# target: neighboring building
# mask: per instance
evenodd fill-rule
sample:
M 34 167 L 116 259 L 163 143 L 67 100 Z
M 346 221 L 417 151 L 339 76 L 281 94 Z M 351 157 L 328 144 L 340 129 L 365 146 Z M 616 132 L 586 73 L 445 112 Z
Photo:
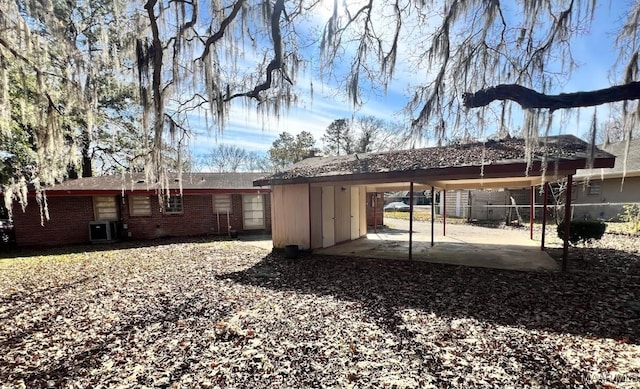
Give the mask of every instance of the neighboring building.
M 587 166 L 589 147 L 587 143 L 571 135 L 562 135 L 541 140 L 531 147 L 533 157 L 531 161 L 526 160 L 527 144 L 521 139 L 509 139 L 451 146 L 342 156 L 320 157 L 306 159 L 279 173 L 254 181 L 255 186 L 271 186 L 273 248 L 284 248 L 289 245 L 296 245 L 301 249 L 329 247 L 341 242 L 357 239 L 367 235 L 367 193 L 407 190 L 418 191 L 428 190 L 432 187 L 447 191 L 470 189 L 525 188 L 538 187 L 546 182 L 557 181 L 574 174 L 577 169 Z M 610 154 L 595 149 L 594 167 L 614 167 L 615 158 Z M 553 166 L 552 172 L 545 172 L 541 155 L 547 155 Z
M 13 216 L 17 246 L 54 246 L 127 239 L 149 239 L 169 237 L 264 232 L 271 230 L 270 189 L 253 187 L 252 181 L 265 174 L 256 173 L 183 173 L 181 183 L 177 176 L 169 178 L 169 196 L 165 198 L 163 206 L 159 202 L 157 183 L 147 183 L 143 175 L 109 176 L 82 178 L 66 181 L 46 190 L 47 207 L 50 218 L 41 225 L 40 211 L 32 192 L 26 211 L 14 210 Z
M 508 223 L 530 219 L 531 192 L 531 188 L 497 188 L 499 189 L 477 190 L 470 190 L 457 194 L 462 200 L 456 199 L 466 207 L 461 212 L 467 220 L 492 221 L 504 221 Z M 542 210 L 543 198 L 541 193 L 540 186 L 534 188 L 534 206 L 535 208 L 534 219 L 540 219 Z M 451 216 L 451 210 L 447 205 L 447 215 Z M 447 193 L 447 199 L 449 205 L 451 194 Z M 550 196 L 547 204 L 552 204 L 553 200 Z M 461 204 L 458 208 L 462 208 Z
M 611 168 L 579 170 L 574 178 L 576 183 L 573 198 L 575 219 L 581 219 L 618 220 L 625 204 L 640 204 L 640 140 L 632 140 L 629 144 L 628 156 L 625 163 L 625 155 L 626 141 L 618 142 L 601 146 L 602 149 L 616 156 L 615 166 Z
M 386 193 L 384 203 L 388 204 L 392 202 L 402 202 L 408 205 L 411 203 L 411 193 L 408 191 L 400 191 L 396 192 Z M 413 205 L 431 205 L 431 194 L 429 189 L 424 191 L 413 191 Z M 436 194 L 436 204 L 439 198 L 439 194 Z

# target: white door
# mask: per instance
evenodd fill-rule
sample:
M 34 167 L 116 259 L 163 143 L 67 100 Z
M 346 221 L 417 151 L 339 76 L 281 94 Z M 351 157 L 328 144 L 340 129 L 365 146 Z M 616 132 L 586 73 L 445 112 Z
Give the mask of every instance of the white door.
M 350 205 L 351 213 L 351 240 L 358 239 L 360 236 L 360 191 L 359 187 L 351 187 Z
M 322 247 L 329 247 L 335 245 L 335 223 L 334 208 L 335 206 L 334 189 L 331 185 L 331 187 L 322 187 Z
M 243 224 L 245 230 L 256 229 L 265 229 L 264 204 L 264 197 L 260 194 L 255 195 L 243 195 Z

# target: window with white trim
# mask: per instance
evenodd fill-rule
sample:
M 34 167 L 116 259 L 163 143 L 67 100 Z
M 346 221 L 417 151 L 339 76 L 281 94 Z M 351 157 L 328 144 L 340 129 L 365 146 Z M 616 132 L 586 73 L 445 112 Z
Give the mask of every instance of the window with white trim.
M 95 220 L 99 220 L 110 221 L 118 220 L 118 212 L 116 200 L 116 196 L 94 196 L 93 199 L 94 210 L 94 214 Z
M 129 202 L 130 216 L 152 216 L 151 200 L 150 196 L 144 196 L 136 195 L 134 196 L 129 196 Z
M 224 194 L 220 195 L 213 195 L 213 212 L 219 214 L 223 214 L 232 213 L 232 202 L 230 194 Z
M 243 224 L 245 230 L 254 229 L 261 229 L 265 228 L 265 216 L 264 196 L 260 194 L 255 195 L 242 195 L 243 203 Z
M 177 196 L 172 196 L 165 198 L 165 214 L 179 214 L 183 213 L 183 200 L 182 196 L 176 195 Z

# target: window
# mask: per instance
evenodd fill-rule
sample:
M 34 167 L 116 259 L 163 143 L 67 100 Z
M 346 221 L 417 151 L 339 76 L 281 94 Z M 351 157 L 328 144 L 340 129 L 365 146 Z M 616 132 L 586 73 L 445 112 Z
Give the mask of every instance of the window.
M 165 201 L 165 214 L 178 214 L 183 212 L 183 207 L 182 196 L 171 196 L 166 198 Z
M 227 194 L 222 195 L 213 195 L 213 212 L 220 214 L 232 213 L 232 208 L 231 195 Z
M 118 220 L 118 213 L 116 201 L 116 196 L 93 196 L 94 210 L 94 214 L 95 220 L 102 220 L 111 221 Z
M 150 196 L 130 196 L 129 198 L 130 216 L 152 216 L 151 201 Z
M 601 184 L 597 182 L 590 182 L 588 188 L 588 194 L 591 195 L 600 195 L 601 193 Z
M 263 195 L 243 195 L 243 215 L 244 229 L 261 229 L 265 228 L 264 213 L 264 199 Z

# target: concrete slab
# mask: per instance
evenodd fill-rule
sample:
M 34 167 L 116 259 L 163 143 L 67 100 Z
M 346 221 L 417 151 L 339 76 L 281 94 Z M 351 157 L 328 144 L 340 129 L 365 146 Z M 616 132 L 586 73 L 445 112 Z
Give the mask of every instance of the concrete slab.
M 414 224 L 413 260 L 437 263 L 527 271 L 559 271 L 559 265 L 545 252 L 540 250 L 538 241 L 529 239 L 528 230 L 495 229 L 463 225 L 447 226 L 447 237 L 437 233 L 433 248 L 431 242 L 430 223 L 418 222 Z M 364 238 L 323 249 L 314 250 L 315 254 L 336 255 L 347 255 L 372 258 L 408 260 L 409 245 L 408 222 L 395 221 L 391 222 L 399 227 L 383 229 L 376 233 L 370 233 Z M 442 231 L 442 224 L 437 227 Z
M 265 249 L 272 250 L 273 248 L 272 238 L 270 234 L 240 234 L 238 237 L 238 241 L 245 242 L 248 244 Z
M 560 271 L 559 265 L 546 253 L 539 249 L 539 241 L 529 239 L 528 230 L 498 229 L 465 225 L 447 225 L 447 236 L 442 236 L 442 224 L 436 224 L 434 247 L 430 246 L 431 230 L 429 222 L 414 222 L 413 249 L 413 260 L 436 263 L 528 271 Z M 377 233 L 371 232 L 364 238 L 323 249 L 315 249 L 312 253 L 323 255 L 340 255 L 397 260 L 408 260 L 409 245 L 408 220 L 393 219 L 386 222 L 393 227 L 380 229 Z M 273 249 L 271 236 L 266 234 L 241 234 L 237 239 L 248 244 L 270 250 Z
M 430 243 L 420 242 L 414 242 L 412 260 L 436 263 L 526 271 L 558 271 L 560 266 L 545 252 L 533 247 L 510 245 L 498 245 L 475 243 L 438 242 L 431 248 Z M 363 238 L 358 240 L 345 243 L 323 249 L 314 250 L 314 254 L 327 255 L 347 255 L 359 257 L 402 260 L 409 260 L 409 241 L 382 241 L 378 239 Z

